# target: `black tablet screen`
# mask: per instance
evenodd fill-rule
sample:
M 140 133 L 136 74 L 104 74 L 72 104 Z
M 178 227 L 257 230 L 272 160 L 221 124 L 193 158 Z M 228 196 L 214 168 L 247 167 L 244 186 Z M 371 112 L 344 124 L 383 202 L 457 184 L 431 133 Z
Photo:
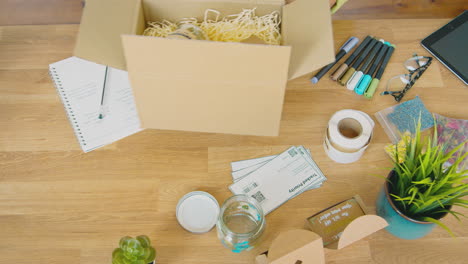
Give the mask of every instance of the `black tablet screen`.
M 466 22 L 442 38 L 431 45 L 431 47 L 464 76 L 468 76 L 468 23 Z

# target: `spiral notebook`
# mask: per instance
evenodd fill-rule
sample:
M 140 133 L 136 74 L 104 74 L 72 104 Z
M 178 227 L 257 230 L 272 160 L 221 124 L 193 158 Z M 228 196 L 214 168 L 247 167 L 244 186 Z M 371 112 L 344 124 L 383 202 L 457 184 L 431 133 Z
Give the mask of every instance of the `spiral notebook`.
M 108 69 L 106 87 L 106 116 L 102 119 L 98 119 L 101 102 L 106 66 L 75 57 L 71 57 L 64 60 L 49 65 L 49 72 L 54 82 L 76 136 L 83 151 L 87 152 L 106 145 L 133 134 L 141 131 L 140 122 L 136 108 L 132 91 L 128 78 L 128 72 L 109 67 Z

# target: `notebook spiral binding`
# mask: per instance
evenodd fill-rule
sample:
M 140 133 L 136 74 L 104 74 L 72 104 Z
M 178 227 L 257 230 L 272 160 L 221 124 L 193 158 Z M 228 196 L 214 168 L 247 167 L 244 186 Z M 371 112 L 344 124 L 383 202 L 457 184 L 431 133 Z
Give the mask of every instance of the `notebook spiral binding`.
M 77 121 L 76 120 L 73 109 L 72 109 L 64 90 L 59 76 L 57 73 L 55 68 L 51 67 L 49 70 L 49 74 L 57 90 L 60 95 L 61 100 L 66 110 L 67 115 L 74 130 L 76 137 L 81 145 L 86 146 L 86 142 L 84 138 L 80 128 Z

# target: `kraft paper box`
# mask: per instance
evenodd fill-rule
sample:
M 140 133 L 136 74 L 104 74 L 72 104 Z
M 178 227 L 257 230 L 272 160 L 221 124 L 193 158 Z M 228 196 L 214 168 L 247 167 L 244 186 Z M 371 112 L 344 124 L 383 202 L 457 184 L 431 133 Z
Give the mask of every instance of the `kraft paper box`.
M 255 262 L 257 264 L 294 264 L 298 263 L 309 264 L 324 264 L 325 262 L 324 252 L 321 237 L 310 231 L 299 229 L 284 232 L 274 239 L 267 253 L 262 254 L 256 257 Z
M 334 49 L 329 4 L 328 0 L 297 0 L 285 6 L 284 0 L 97 0 L 87 0 L 83 15 L 75 51 L 76 56 L 116 68 L 128 70 L 142 126 L 147 128 L 267 136 L 277 136 L 279 132 L 285 88 L 287 81 L 318 69 L 334 60 Z M 276 10 L 281 13 L 282 46 L 256 44 L 171 39 L 141 36 L 146 26 L 146 22 L 167 20 L 175 22 L 183 18 L 195 17 L 201 22 L 206 9 L 216 9 L 226 16 L 239 13 L 243 9 L 256 7 L 257 16 L 264 15 Z

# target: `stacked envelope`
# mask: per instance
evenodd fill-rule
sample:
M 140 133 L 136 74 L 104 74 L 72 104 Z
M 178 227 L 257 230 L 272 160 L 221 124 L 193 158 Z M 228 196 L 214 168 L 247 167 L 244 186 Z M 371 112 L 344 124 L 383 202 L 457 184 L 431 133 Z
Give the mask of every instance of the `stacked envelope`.
M 294 145 L 282 153 L 276 155 L 246 160 L 231 162 L 233 182 L 228 188 L 235 194 L 245 194 L 254 198 L 262 207 L 266 215 L 292 198 L 307 190 L 319 188 L 326 179 L 326 178 L 312 158 L 309 150 L 301 146 L 296 147 Z

